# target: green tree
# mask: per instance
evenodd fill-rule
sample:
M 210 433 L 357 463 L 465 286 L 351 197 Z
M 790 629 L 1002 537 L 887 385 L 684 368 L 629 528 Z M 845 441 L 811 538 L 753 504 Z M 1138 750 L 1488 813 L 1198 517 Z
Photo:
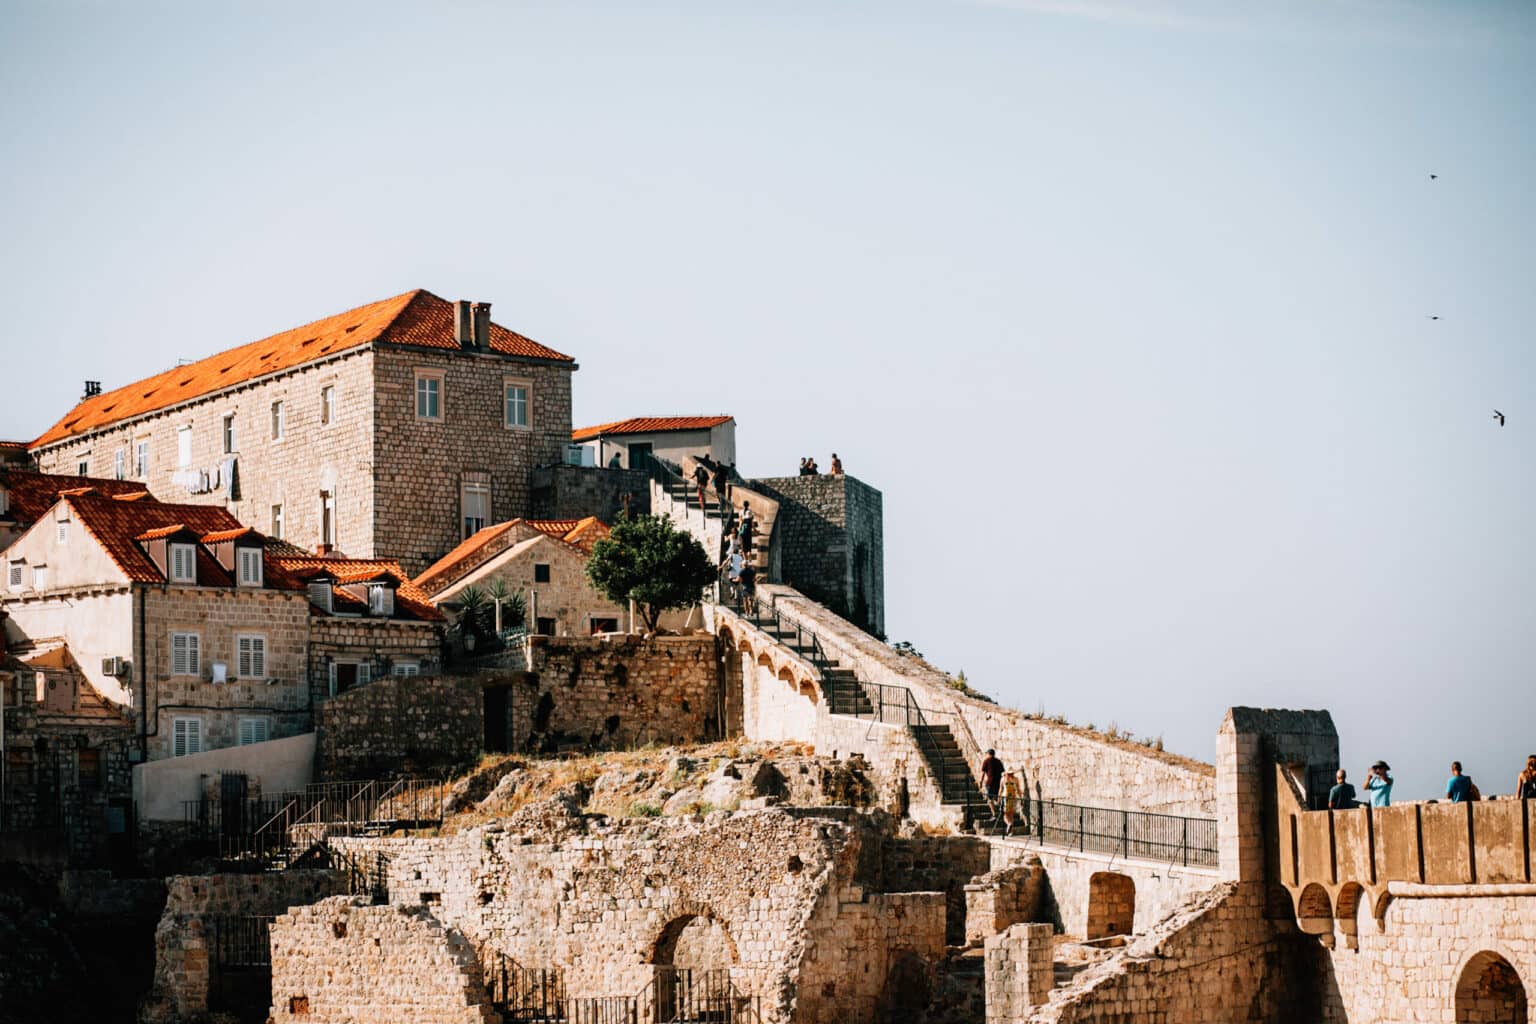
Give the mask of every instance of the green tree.
M 716 568 L 696 539 L 674 527 L 667 519 L 646 515 L 619 518 L 608 537 L 596 543 L 586 569 L 588 578 L 609 600 L 622 605 L 633 599 L 648 631 L 655 631 L 660 616 L 665 610 L 685 608 L 699 601 L 704 588 L 716 579 Z

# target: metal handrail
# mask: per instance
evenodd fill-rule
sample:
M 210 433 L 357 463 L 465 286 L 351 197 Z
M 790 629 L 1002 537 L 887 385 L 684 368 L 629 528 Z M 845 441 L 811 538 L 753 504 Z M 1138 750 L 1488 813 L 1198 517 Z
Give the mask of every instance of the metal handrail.
M 1040 845 L 1052 845 L 1150 860 L 1182 861 L 1183 866 L 1217 866 L 1217 820 L 1147 812 L 1101 808 L 1044 800 L 1027 801 L 1035 807 L 1026 833 L 1035 837 Z

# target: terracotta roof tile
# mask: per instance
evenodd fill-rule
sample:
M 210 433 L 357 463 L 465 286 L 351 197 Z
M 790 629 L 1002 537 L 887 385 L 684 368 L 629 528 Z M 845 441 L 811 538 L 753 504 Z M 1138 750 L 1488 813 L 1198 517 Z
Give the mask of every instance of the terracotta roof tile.
M 140 546 L 137 538 L 152 533 L 163 537 L 181 526 L 200 534 L 239 528 L 240 524 L 227 510 L 216 506 L 170 504 L 151 501 L 121 501 L 96 494 L 63 499 L 69 502 L 75 517 L 98 542 L 123 572 L 134 582 L 164 582 L 164 576 Z M 199 581 L 215 580 L 227 585 L 228 575 L 199 548 Z
M 607 538 L 611 532 L 607 525 L 595 517 L 584 518 L 562 538 L 565 542 L 578 548 L 589 555 L 597 541 Z
M 259 377 L 374 342 L 455 350 L 460 348 L 453 335 L 453 304 L 425 290 L 418 289 L 301 326 L 164 372 L 84 400 L 30 445 L 37 448 L 129 418 L 176 405 Z M 573 359 L 494 323 L 490 332 L 490 349 L 508 355 L 569 362 Z
M 443 617 L 431 604 L 426 594 L 415 585 L 397 562 L 377 559 L 356 559 L 311 555 L 293 555 L 277 553 L 269 549 L 267 562 L 274 563 L 282 571 L 299 579 L 314 575 L 317 569 L 333 575 L 339 583 L 368 581 L 387 575 L 397 581 L 395 604 L 397 612 L 404 611 L 414 618 L 426 621 L 442 621 Z M 343 595 L 337 595 L 338 603 L 348 603 Z
M 469 537 L 415 578 L 414 584 L 428 594 L 439 593 L 506 549 L 526 538 L 526 530 L 533 530 L 569 544 L 586 554 L 590 554 L 592 544 L 609 534 L 608 527 L 595 517 L 580 519 L 541 520 L 515 519 L 484 528 Z M 506 535 L 519 532 L 524 534 L 522 538 Z
M 9 513 L 17 522 L 29 524 L 36 521 L 67 491 L 89 488 L 103 495 L 124 495 L 144 491 L 144 485 L 140 482 L 48 474 L 0 468 L 0 485 L 7 489 L 9 497 Z
M 189 528 L 180 522 L 146 531 L 133 538 L 137 541 L 147 541 L 160 539 L 184 532 Z
M 213 532 L 201 536 L 201 542 L 205 544 L 214 544 L 234 540 L 246 536 L 258 538 L 262 536 L 250 527 L 239 527 L 241 528 Z
M 572 440 L 578 442 L 604 436 L 709 429 L 731 421 L 733 417 L 728 415 L 712 416 L 637 417 L 572 430 Z

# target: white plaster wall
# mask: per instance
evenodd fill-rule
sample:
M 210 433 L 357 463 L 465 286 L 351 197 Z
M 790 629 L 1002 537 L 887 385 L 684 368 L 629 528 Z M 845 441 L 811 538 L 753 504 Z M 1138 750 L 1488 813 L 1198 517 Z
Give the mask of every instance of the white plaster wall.
M 817 705 L 808 697 L 800 693 L 795 683 L 778 678 L 770 667 L 758 664 L 750 653 L 740 653 L 743 684 L 743 730 L 748 739 L 766 741 L 798 740 L 812 741 L 817 730 Z
M 182 821 L 183 817 L 182 801 L 201 799 L 203 779 L 216 777 L 220 772 L 244 772 L 261 792 L 268 795 L 304 789 L 312 780 L 316 738 L 313 732 L 261 743 L 230 747 L 135 765 L 133 769 L 133 795 L 140 820 Z
M 22 591 L 16 592 L 0 589 L 0 595 L 21 596 L 32 593 L 33 567 L 45 563 L 48 567 L 48 589 L 127 583 L 128 578 L 99 543 L 85 528 L 67 499 L 61 499 L 6 550 L 3 558 L 7 562 L 22 558 L 26 563 Z M 62 514 L 70 520 L 63 543 L 58 541 L 57 522 Z M 8 575 L 0 584 L 8 584 Z
M 118 591 L 89 596 L 54 594 L 50 596 L 29 596 L 6 602 L 5 607 L 10 616 L 5 627 L 10 642 L 64 637 L 83 675 L 105 698 L 126 706 L 134 704 L 131 680 L 106 676 L 101 671 L 102 658 L 114 656 L 133 659 L 134 650 L 132 593 L 125 588 Z

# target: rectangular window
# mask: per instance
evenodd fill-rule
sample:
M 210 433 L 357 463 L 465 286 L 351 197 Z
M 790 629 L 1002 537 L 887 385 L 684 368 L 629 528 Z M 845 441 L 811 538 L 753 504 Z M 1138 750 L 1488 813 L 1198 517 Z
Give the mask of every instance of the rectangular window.
M 340 662 L 332 662 L 329 669 L 329 692 L 332 697 L 355 687 L 368 684 L 371 680 L 371 667 L 370 663 Z
M 336 544 L 335 501 L 332 492 L 321 491 L 321 543 L 333 548 Z
M 462 537 L 466 538 L 488 525 L 490 510 L 490 486 L 486 483 L 475 483 L 467 482 L 462 485 Z
M 77 475 L 82 477 L 89 476 L 89 462 L 86 460 L 82 460 L 77 463 Z
M 281 400 L 271 404 L 271 437 L 274 441 L 283 439 L 285 425 L 284 404 Z
M 552 636 L 556 635 L 557 621 L 554 617 L 541 617 L 536 618 L 536 634 L 546 636 Z
M 13 560 L 9 562 L 8 581 L 8 588 L 13 591 L 20 591 L 24 584 L 24 560 Z
M 416 418 L 426 420 L 442 420 L 442 406 L 443 375 L 438 372 L 416 371 L 415 386 Z
M 504 382 L 505 404 L 505 427 L 510 428 L 527 428 L 530 424 L 530 401 L 531 385 L 526 381 L 519 381 Z
M 170 565 L 170 577 L 172 582 L 189 583 L 196 583 L 195 545 L 174 543 L 169 545 Z
M 48 584 L 48 574 L 46 565 L 39 565 L 34 567 L 33 572 L 33 590 L 42 591 L 46 589 Z
M 192 463 L 192 429 L 189 425 L 177 428 L 177 440 L 178 468 L 183 469 L 190 467 Z
M 77 782 L 82 791 L 88 793 L 97 793 L 102 785 L 102 752 L 100 748 L 85 747 L 79 750 L 77 756 Z
M 238 722 L 238 745 L 248 745 L 267 741 L 269 737 L 269 720 L 264 717 L 239 717 Z
M 392 616 L 394 612 L 394 588 L 381 585 L 374 585 L 369 588 L 369 606 L 371 614 L 385 616 Z
M 118 480 L 122 480 L 126 478 L 126 473 L 127 453 L 125 449 L 119 448 L 114 451 L 114 479 Z
M 222 424 L 223 452 L 228 454 L 237 452 L 237 444 L 235 420 L 235 416 L 231 414 L 223 417 Z
M 332 583 L 322 581 L 309 583 L 307 588 L 310 603 L 329 613 L 332 609 Z
M 534 568 L 534 581 L 537 583 L 546 583 L 550 582 L 551 574 L 551 568 L 549 564 L 545 563 L 535 563 Z
M 192 633 L 172 632 L 171 637 L 171 675 L 200 676 L 200 634 Z
M 135 476 L 142 479 L 147 476 L 148 469 L 149 445 L 147 441 L 142 440 L 136 443 L 135 470 Z
M 173 723 L 172 757 L 179 757 L 202 752 L 202 722 L 200 718 L 184 717 L 175 717 Z
M 271 506 L 271 534 L 274 539 L 283 539 L 284 535 L 284 509 L 283 505 L 279 504 Z
M 330 425 L 334 420 L 335 411 L 334 398 L 334 386 L 325 386 L 321 392 L 321 425 Z
M 398 677 L 414 677 L 419 675 L 419 664 L 414 662 L 395 662 L 392 666 L 392 675 Z
M 618 619 L 609 617 L 605 618 L 592 617 L 590 621 L 591 633 L 595 635 L 603 633 L 615 633 L 619 632 L 619 628 Z
M 68 518 L 61 518 L 56 521 L 56 540 L 59 545 L 67 544 L 69 528 L 69 522 Z
M 265 637 L 261 635 L 240 634 L 236 636 L 237 652 L 237 676 L 242 679 L 257 679 L 266 677 L 265 665 L 266 645 Z
M 245 586 L 252 586 L 259 587 L 263 585 L 263 551 L 259 548 L 243 547 L 237 549 L 238 561 L 238 584 Z

